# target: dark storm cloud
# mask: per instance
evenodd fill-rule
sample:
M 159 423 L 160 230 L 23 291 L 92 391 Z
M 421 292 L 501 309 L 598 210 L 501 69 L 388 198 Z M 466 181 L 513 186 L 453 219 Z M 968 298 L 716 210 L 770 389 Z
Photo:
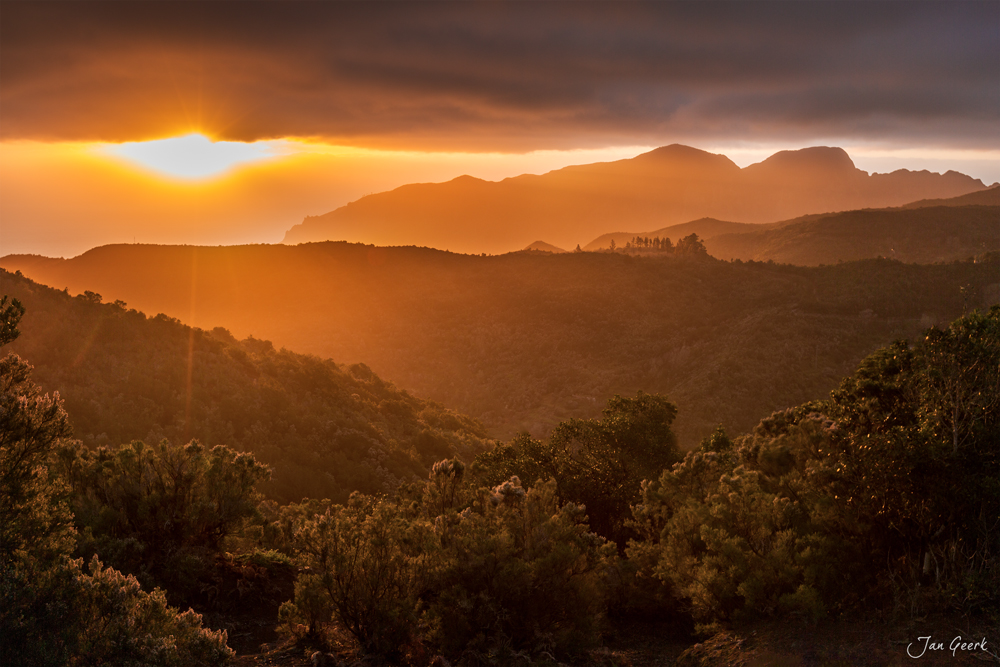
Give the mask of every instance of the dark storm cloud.
M 775 140 L 824 136 L 895 140 L 969 147 L 1000 148 L 1000 2 L 944 2 L 422 3 L 259 3 L 225 2 L 3 3 L 0 13 L 0 135 L 4 137 L 121 140 L 160 136 L 196 126 L 221 137 L 240 140 L 295 136 L 374 145 L 515 150 L 706 139 Z

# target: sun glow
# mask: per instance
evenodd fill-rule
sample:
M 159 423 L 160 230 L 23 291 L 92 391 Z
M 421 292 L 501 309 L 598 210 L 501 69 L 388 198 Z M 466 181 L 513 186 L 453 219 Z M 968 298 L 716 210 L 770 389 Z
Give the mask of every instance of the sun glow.
M 142 142 L 130 142 L 105 148 L 106 152 L 162 174 L 183 179 L 202 179 L 220 175 L 237 165 L 276 157 L 277 153 L 269 142 L 246 143 L 221 141 L 215 142 L 200 134 L 195 133 L 180 137 Z

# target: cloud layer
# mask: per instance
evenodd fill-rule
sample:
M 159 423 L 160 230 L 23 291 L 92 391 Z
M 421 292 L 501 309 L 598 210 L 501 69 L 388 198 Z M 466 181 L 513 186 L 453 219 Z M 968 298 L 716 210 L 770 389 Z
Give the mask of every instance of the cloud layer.
M 695 143 L 721 140 L 807 142 L 822 138 L 960 148 L 1000 148 L 1000 2 L 860 2 L 504 3 L 88 2 L 4 3 L 0 23 L 0 138 L 124 141 L 162 137 L 200 130 L 227 141 L 306 136 L 340 144 L 411 148 L 518 151 L 623 144 Z

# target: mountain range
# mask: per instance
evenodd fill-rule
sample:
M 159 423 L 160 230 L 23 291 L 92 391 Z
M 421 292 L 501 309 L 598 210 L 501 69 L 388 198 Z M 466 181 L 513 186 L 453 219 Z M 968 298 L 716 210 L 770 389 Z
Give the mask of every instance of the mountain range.
M 389 245 L 417 245 L 468 253 L 499 253 L 520 249 L 539 238 L 560 248 L 572 248 L 605 233 L 626 229 L 654 229 L 706 217 L 750 223 L 775 222 L 809 214 L 904 205 L 922 199 L 949 198 L 979 191 L 986 187 L 980 180 L 952 171 L 942 174 L 901 170 L 886 174 L 870 174 L 857 168 L 843 148 L 817 147 L 777 153 L 759 163 L 741 168 L 725 156 L 674 144 L 626 160 L 566 167 L 541 175 L 523 175 L 494 182 L 463 175 L 449 182 L 412 184 L 361 198 L 324 215 L 312 216 L 285 232 L 284 244 L 333 240 Z

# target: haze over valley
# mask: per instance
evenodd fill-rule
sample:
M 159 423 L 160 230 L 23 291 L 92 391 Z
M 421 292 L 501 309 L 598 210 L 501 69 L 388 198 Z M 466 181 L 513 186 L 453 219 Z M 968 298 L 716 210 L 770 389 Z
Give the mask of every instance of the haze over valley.
M 532 667 L 899 665 L 916 659 L 914 646 L 957 666 L 997 661 L 1000 609 L 1000 4 L 994 0 L 619 2 L 118 2 L 0 2 L 0 557 L 0 665 Z

